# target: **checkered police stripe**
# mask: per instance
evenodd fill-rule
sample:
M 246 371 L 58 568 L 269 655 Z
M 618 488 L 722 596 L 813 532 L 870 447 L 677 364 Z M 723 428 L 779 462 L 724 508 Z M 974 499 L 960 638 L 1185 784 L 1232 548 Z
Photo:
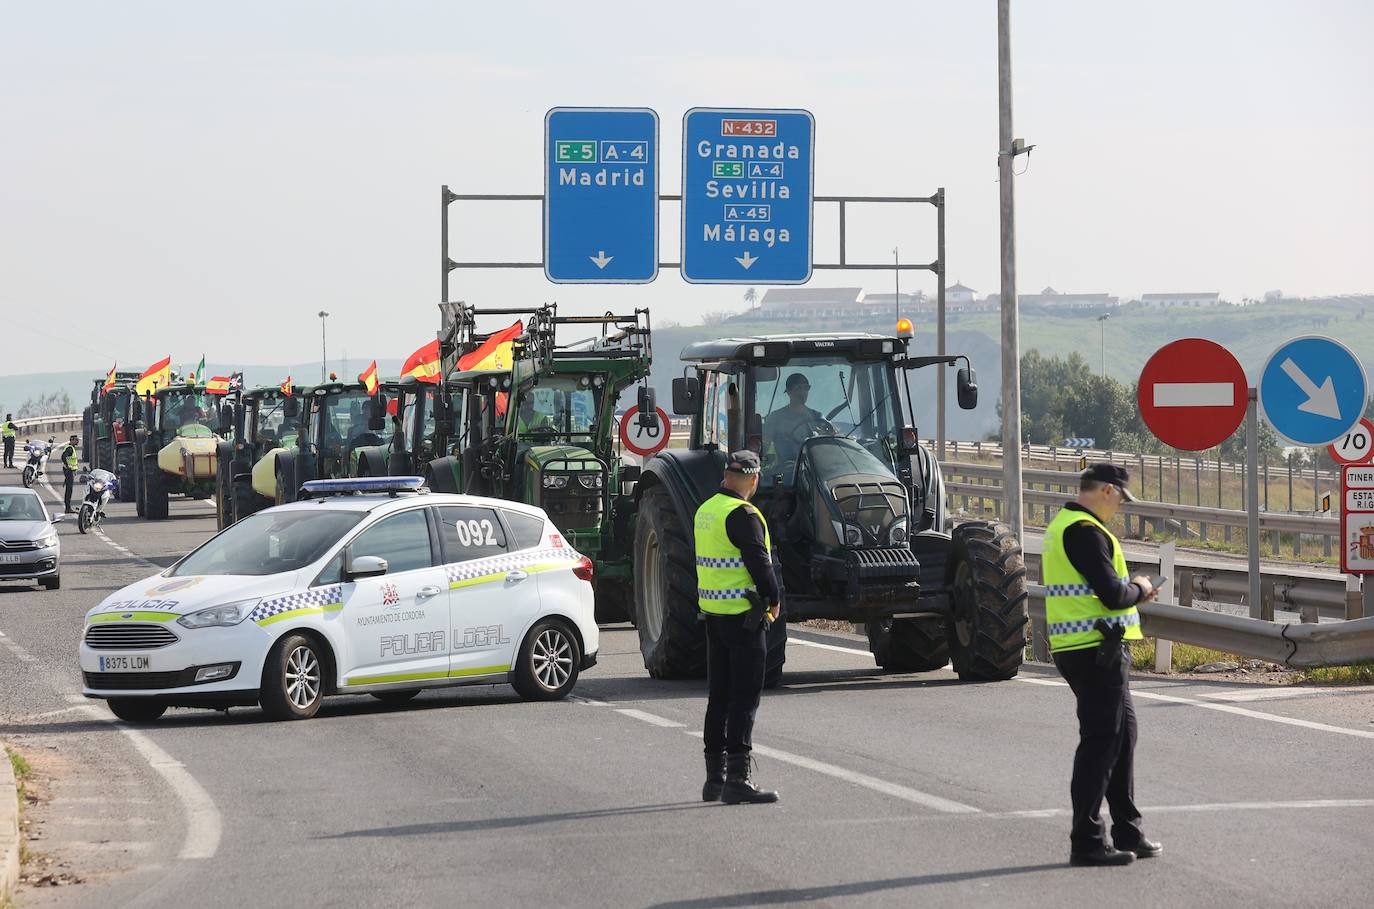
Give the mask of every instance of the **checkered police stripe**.
M 1046 596 L 1088 596 L 1093 595 L 1093 589 L 1088 585 L 1046 585 Z
M 541 571 L 570 566 L 581 558 L 580 554 L 568 547 L 533 550 L 478 559 L 444 566 L 451 587 L 485 581 L 515 570 Z
M 1049 635 L 1069 634 L 1093 631 L 1096 619 L 1086 619 L 1065 622 L 1051 623 L 1048 627 Z M 1139 615 L 1134 613 L 1108 619 L 1108 623 L 1117 626 L 1134 626 L 1139 624 Z
M 341 604 L 342 585 L 330 585 L 262 601 L 247 618 L 259 624 L 267 624 L 276 617 L 289 612 L 304 611 L 310 613 L 321 613 Z
M 752 592 L 752 588 L 738 588 L 734 589 L 727 589 L 715 590 L 699 589 L 698 592 L 699 599 L 712 600 L 742 599 L 746 597 L 748 593 Z
M 726 558 L 704 557 L 697 556 L 696 563 L 697 567 L 718 568 L 741 568 L 745 567 L 742 558 Z

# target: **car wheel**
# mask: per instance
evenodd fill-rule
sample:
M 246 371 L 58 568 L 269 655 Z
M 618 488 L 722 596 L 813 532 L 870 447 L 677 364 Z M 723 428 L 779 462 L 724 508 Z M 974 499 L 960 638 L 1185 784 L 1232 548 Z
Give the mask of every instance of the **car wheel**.
M 269 654 L 264 669 L 260 705 L 266 715 L 273 720 L 309 719 L 317 713 L 324 694 L 324 660 L 318 643 L 310 638 L 299 634 L 288 634 L 276 643 Z
M 373 697 L 383 702 L 393 704 L 398 704 L 407 702 L 413 699 L 420 693 L 420 689 L 412 689 L 408 690 L 373 692 Z
M 560 621 L 544 621 L 537 624 L 529 633 L 522 644 L 513 675 L 512 685 L 525 700 L 557 700 L 566 697 L 572 690 L 578 678 L 581 655 L 576 638 Z
M 106 702 L 110 710 L 119 718 L 127 722 L 140 723 L 147 723 L 155 721 L 163 715 L 168 708 L 167 704 L 158 700 L 142 698 L 109 698 Z
M 55 574 L 51 576 L 39 579 L 39 583 L 44 589 L 51 590 L 55 590 L 60 589 L 61 584 L 60 579 L 60 574 Z

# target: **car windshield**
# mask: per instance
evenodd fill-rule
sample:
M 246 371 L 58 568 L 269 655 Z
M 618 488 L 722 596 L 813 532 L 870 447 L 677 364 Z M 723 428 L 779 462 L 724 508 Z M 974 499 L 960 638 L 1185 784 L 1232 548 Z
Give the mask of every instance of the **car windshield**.
M 37 495 L 29 492 L 18 492 L 16 493 L 0 493 L 0 521 L 47 521 L 48 517 Z
M 581 387 L 587 377 L 576 378 L 570 376 L 543 378 L 538 385 L 523 391 L 517 415 L 517 432 L 521 437 L 552 438 L 559 436 L 586 436 L 592 433 L 597 414 L 597 392 L 591 387 Z
M 238 575 L 257 576 L 296 571 L 316 561 L 364 517 L 365 512 L 349 510 L 312 510 L 258 513 L 235 523 L 193 552 L 174 567 L 169 576 Z
M 786 486 L 795 478 L 795 464 L 803 441 L 814 435 L 849 436 L 859 441 L 863 448 L 889 463 L 883 472 L 892 472 L 892 452 L 896 437 L 897 405 L 889 362 L 852 362 L 841 357 L 820 357 L 792 361 L 784 367 L 754 367 L 752 376 L 753 412 L 746 425 L 746 444 L 760 449 L 765 463 L 761 483 L 769 486 L 780 473 Z

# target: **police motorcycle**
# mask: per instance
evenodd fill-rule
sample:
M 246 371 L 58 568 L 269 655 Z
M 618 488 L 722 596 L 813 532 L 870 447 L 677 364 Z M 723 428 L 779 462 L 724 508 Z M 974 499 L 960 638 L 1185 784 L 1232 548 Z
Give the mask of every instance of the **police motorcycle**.
M 118 477 L 112 472 L 98 468 L 90 470 L 83 479 L 87 486 L 87 490 L 78 512 L 77 524 L 79 532 L 83 534 L 98 526 L 105 516 L 105 507 L 118 491 L 119 484 Z
M 28 453 L 28 460 L 22 471 L 22 482 L 26 488 L 31 487 L 33 483 L 43 476 L 47 461 L 55 441 L 52 437 L 45 442 L 31 440 L 26 443 L 26 449 Z

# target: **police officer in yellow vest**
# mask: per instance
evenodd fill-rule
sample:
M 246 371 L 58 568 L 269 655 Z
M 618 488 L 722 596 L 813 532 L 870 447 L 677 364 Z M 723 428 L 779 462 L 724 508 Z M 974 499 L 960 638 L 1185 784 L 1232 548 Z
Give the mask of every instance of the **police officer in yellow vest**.
M 8 468 L 14 468 L 14 453 L 17 436 L 17 426 L 12 419 L 12 414 L 7 413 L 4 421 L 0 426 L 0 434 L 3 438 L 3 467 Z
M 66 513 L 74 513 L 71 504 L 75 475 L 79 465 L 78 447 L 79 437 L 73 433 L 61 452 L 61 459 L 64 481 L 64 505 Z
M 729 456 L 720 490 L 699 507 L 694 522 L 699 609 L 705 615 L 709 692 L 703 735 L 707 777 L 702 794 L 703 801 L 721 801 L 727 804 L 776 802 L 778 793 L 757 788 L 751 780 L 752 730 L 763 687 L 767 655 L 767 625 L 779 616 L 780 592 L 770 561 L 771 542 L 764 516 L 748 501 L 757 490 L 761 466 L 757 453 L 744 449 Z M 751 597 L 768 609 L 764 621 L 750 620 Z
M 1094 464 L 1081 474 L 1079 497 L 1065 506 L 1045 530 L 1042 563 L 1049 642 L 1056 666 L 1076 696 L 1080 738 L 1074 761 L 1071 794 L 1073 813 L 1070 862 L 1074 865 L 1122 865 L 1161 854 L 1163 847 L 1144 838 L 1140 815 L 1134 802 L 1133 755 L 1137 735 L 1136 720 L 1129 688 L 1130 657 L 1124 641 L 1142 639 L 1137 604 L 1152 599 L 1157 593 L 1146 576 L 1127 579 L 1127 566 L 1118 540 L 1106 526 L 1125 502 L 1135 501 L 1128 489 L 1129 475 L 1125 469 L 1111 464 Z M 1112 845 L 1108 845 L 1099 812 L 1105 796 L 1112 818 Z

